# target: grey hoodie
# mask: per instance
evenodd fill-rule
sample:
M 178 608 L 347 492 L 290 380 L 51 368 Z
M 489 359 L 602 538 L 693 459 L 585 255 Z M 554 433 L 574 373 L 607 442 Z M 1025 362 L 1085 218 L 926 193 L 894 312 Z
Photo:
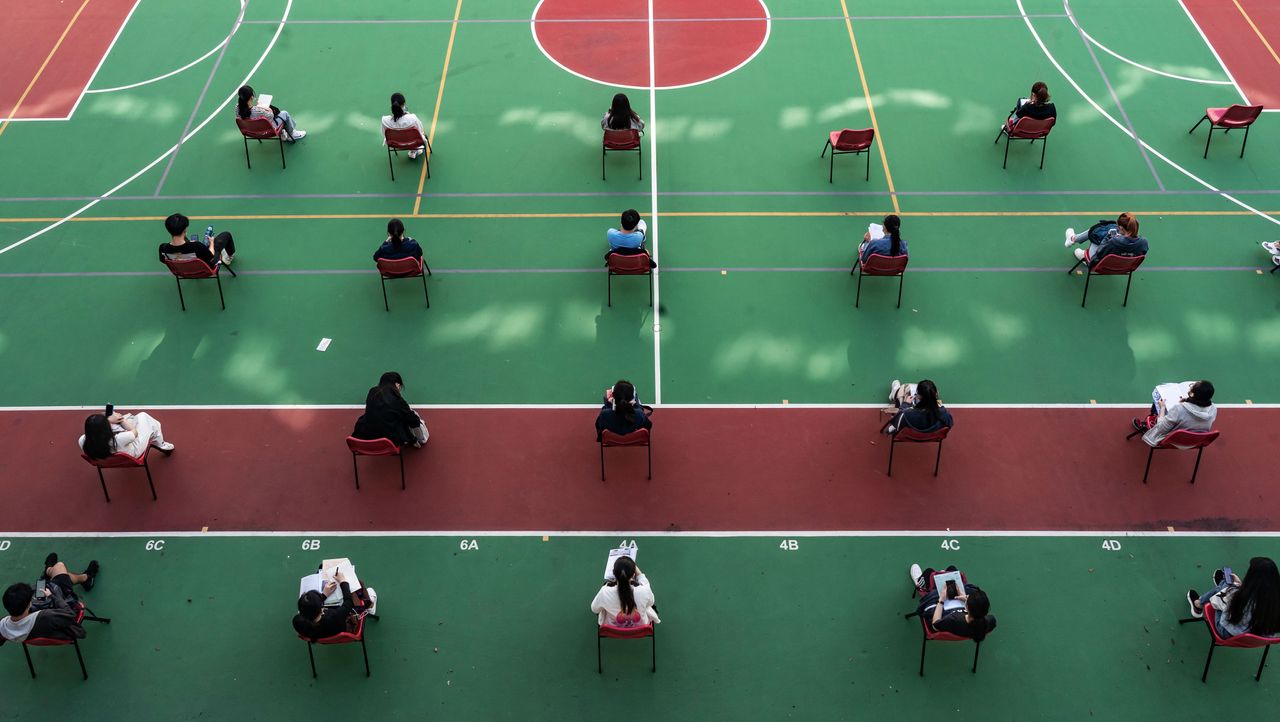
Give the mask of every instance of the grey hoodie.
M 1205 408 L 1186 401 L 1182 401 L 1169 408 L 1166 414 L 1161 416 L 1157 424 L 1150 429 L 1144 434 L 1143 439 L 1149 446 L 1156 447 L 1173 431 L 1183 429 L 1191 431 L 1210 431 L 1216 418 L 1216 406 L 1211 404 Z

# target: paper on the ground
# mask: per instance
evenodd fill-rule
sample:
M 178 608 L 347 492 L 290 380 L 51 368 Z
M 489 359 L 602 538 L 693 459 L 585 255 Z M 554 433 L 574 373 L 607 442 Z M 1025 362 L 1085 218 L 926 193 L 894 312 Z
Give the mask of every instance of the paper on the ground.
M 1188 382 L 1175 383 L 1171 382 L 1161 384 L 1155 387 L 1153 395 L 1153 401 L 1159 406 L 1163 400 L 1163 404 L 1166 409 L 1178 403 L 1184 398 L 1190 395 L 1191 388 L 1195 382 L 1187 381 Z
M 613 567 L 617 559 L 623 556 L 629 557 L 634 561 L 637 555 L 637 547 L 621 547 L 623 548 L 610 549 L 604 570 L 604 580 L 609 582 L 616 581 L 613 572 Z
M 884 230 L 882 224 L 871 223 L 868 227 L 869 240 L 876 240 L 884 237 Z
M 321 352 L 326 351 L 331 343 L 332 339 L 328 338 L 322 338 L 321 342 L 317 346 L 316 350 Z
M 258 98 L 256 106 L 265 109 L 269 109 L 273 99 L 273 95 L 269 94 L 260 94 Z

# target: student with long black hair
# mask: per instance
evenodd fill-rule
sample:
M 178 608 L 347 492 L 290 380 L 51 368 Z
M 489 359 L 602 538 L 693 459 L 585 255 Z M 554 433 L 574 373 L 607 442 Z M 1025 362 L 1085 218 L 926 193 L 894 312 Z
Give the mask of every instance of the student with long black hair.
M 381 375 L 378 385 L 370 389 L 366 398 L 365 412 L 357 421 L 351 436 L 364 440 L 389 439 L 398 446 L 410 444 L 417 448 L 421 447 L 429 438 L 427 427 L 418 414 L 414 411 L 403 397 L 404 382 L 399 372 L 389 371 Z
M 620 380 L 604 395 L 604 405 L 596 419 L 597 441 L 601 440 L 602 431 L 607 430 L 619 435 L 625 435 L 642 428 L 648 429 L 652 427 L 652 423 L 648 416 L 647 410 L 636 398 L 634 386 L 628 381 Z
M 990 603 L 987 594 L 974 584 L 965 583 L 963 589 L 955 589 L 953 595 L 951 582 L 940 589 L 930 588 L 935 571 L 931 568 L 922 570 L 918 564 L 912 564 L 909 571 L 912 582 L 922 596 L 917 609 L 918 615 L 928 623 L 930 629 L 937 632 L 947 632 L 979 642 L 996 627 L 996 618 L 990 614 Z M 950 566 L 944 571 L 951 572 L 957 571 L 955 566 Z M 946 604 L 950 602 L 964 602 L 962 607 L 955 604 Z
M 405 229 L 401 219 L 393 218 L 388 222 L 387 231 L 388 236 L 373 256 L 373 260 L 392 260 L 406 258 L 422 259 L 423 252 L 418 242 L 411 237 L 405 235 Z
M 396 92 L 391 95 L 390 102 L 391 115 L 382 116 L 381 123 L 383 129 L 404 129 L 415 128 L 418 132 L 425 147 L 427 140 L 425 130 L 419 118 L 413 113 L 406 110 L 406 100 L 403 94 Z M 426 150 L 424 149 L 414 150 L 407 153 L 409 159 L 416 159 Z M 382 142 L 385 146 L 385 135 Z
M 901 237 L 900 228 L 901 222 L 899 216 L 891 214 L 884 217 L 882 225 L 883 235 L 879 235 L 873 238 L 870 230 L 864 234 L 863 242 L 859 246 L 859 256 L 861 261 L 865 262 L 874 254 L 889 256 L 908 255 L 908 249 L 906 241 Z
M 1229 637 L 1246 633 L 1266 637 L 1280 637 L 1280 572 L 1272 558 L 1258 556 L 1251 559 L 1244 580 L 1233 572 L 1228 579 L 1224 569 L 1215 570 L 1213 579 L 1215 587 L 1201 596 L 1193 589 L 1188 589 L 1187 598 L 1193 617 L 1202 618 L 1204 605 L 1211 604 L 1215 609 L 1214 623 L 1220 636 Z
M 133 414 L 114 413 L 109 416 L 102 414 L 93 414 L 86 418 L 84 427 L 85 433 L 79 438 L 78 443 L 83 452 L 92 459 L 105 459 L 116 453 L 125 453 L 134 457 L 140 457 L 151 445 L 167 455 L 175 449 L 174 444 L 165 441 L 160 423 L 144 411 Z
M 592 612 L 597 615 L 599 625 L 622 626 L 641 626 L 660 622 L 655 606 L 656 602 L 650 583 L 629 556 L 619 556 L 613 566 L 614 581 L 605 583 L 596 594 L 590 606 Z
M 237 116 L 242 119 L 264 118 L 270 120 L 282 139 L 293 141 L 301 140 L 307 135 L 306 131 L 297 128 L 291 114 L 273 105 L 266 108 L 259 107 L 256 102 L 256 94 L 252 86 L 246 85 L 238 90 Z
M 601 120 L 601 128 L 605 130 L 619 130 L 632 129 L 642 131 L 646 123 L 632 110 L 627 94 L 619 93 L 614 96 L 611 106 L 604 114 Z
M 884 433 L 893 434 L 905 426 L 924 433 L 934 432 L 944 427 L 953 427 L 953 420 L 949 412 L 939 401 L 936 385 L 930 380 L 926 379 L 914 384 L 903 384 L 896 379 L 892 382 L 889 398 L 898 410 L 895 416 L 884 428 Z

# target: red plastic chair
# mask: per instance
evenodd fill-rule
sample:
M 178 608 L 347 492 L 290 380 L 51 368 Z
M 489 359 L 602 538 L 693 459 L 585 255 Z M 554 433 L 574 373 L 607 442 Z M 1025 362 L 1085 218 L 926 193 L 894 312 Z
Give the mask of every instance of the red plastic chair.
M 411 151 L 424 149 L 428 151 L 422 156 L 426 167 L 427 178 L 431 177 L 429 166 L 429 160 L 432 150 L 429 138 L 425 138 L 416 127 L 403 129 L 391 129 L 383 127 L 383 131 L 388 154 L 388 161 L 391 173 L 391 180 L 394 181 L 394 167 L 392 163 L 392 154 L 401 151 Z
M 217 284 L 222 310 L 225 310 L 225 302 L 220 282 L 219 270 L 224 267 L 220 260 L 216 260 L 211 268 L 205 261 L 196 258 L 183 260 L 163 259 L 164 263 L 174 276 L 178 287 L 181 307 L 185 312 L 185 301 L 182 291 L 181 280 L 195 280 L 214 279 Z M 237 275 L 229 266 L 224 266 L 233 277 Z
M 1040 168 L 1042 171 L 1047 147 L 1047 139 L 1057 118 L 1037 119 L 1026 117 L 1022 117 L 1013 122 L 1007 121 L 1001 128 L 994 142 L 997 142 L 1002 135 L 1006 138 L 1006 144 L 1003 168 L 1007 168 L 1007 160 L 1010 140 L 1029 140 L 1033 145 L 1036 140 L 1043 140 Z
M 1263 105 L 1249 106 L 1234 104 L 1227 108 L 1207 108 L 1205 114 L 1189 132 L 1193 133 L 1205 119 L 1211 122 L 1203 158 L 1206 158 L 1214 129 L 1221 129 L 1226 133 L 1233 129 L 1245 128 L 1245 134 L 1239 158 L 1243 158 L 1250 126 L 1259 118 L 1263 109 Z
M 649 279 L 649 286 L 650 296 L 649 305 L 652 306 L 653 300 L 653 271 L 651 258 L 647 252 L 630 254 L 625 254 L 614 252 L 608 254 L 606 258 L 607 269 L 608 306 L 611 306 L 611 284 L 613 276 L 624 275 L 647 275 Z
M 364 633 L 363 635 L 366 613 L 360 613 L 355 631 L 341 633 L 328 637 L 315 640 L 299 635 L 300 639 L 307 643 L 308 654 L 313 674 L 313 679 L 317 677 L 317 673 L 312 648 L 313 644 L 330 645 L 338 645 L 359 642 L 362 648 L 362 652 L 366 669 L 366 677 L 371 676 Z
M 864 262 L 860 255 L 856 257 L 854 266 L 851 270 L 851 275 L 858 274 L 857 292 L 855 299 L 855 308 L 859 307 L 862 276 L 878 276 L 899 277 L 900 280 L 897 307 L 900 308 L 903 282 L 906 268 L 908 264 L 908 257 L 905 253 L 897 256 L 890 256 L 879 254 L 873 254 Z
M 1150 447 L 1148 459 L 1142 483 L 1146 484 L 1153 455 L 1155 450 L 1164 449 L 1186 450 L 1197 449 L 1197 456 L 1190 483 L 1194 484 L 1203 450 L 1220 436 L 1220 431 L 1212 430 L 1205 432 L 1199 432 L 1182 429 L 1178 429 L 1169 434 L 1156 446 Z M 1125 438 L 1126 440 L 1141 432 L 1135 431 Z
M 384 298 L 384 309 L 389 312 L 389 307 L 385 284 L 386 280 L 406 279 L 416 277 L 421 277 L 424 288 L 424 295 L 426 299 L 427 308 L 430 308 L 429 295 L 427 289 L 426 276 L 432 273 L 424 260 L 409 257 L 398 259 L 378 259 L 376 263 L 380 276 Z
M 243 139 L 244 144 L 247 167 L 251 169 L 250 160 L 247 143 L 248 139 L 255 139 L 260 143 L 264 140 L 276 140 L 279 144 L 282 163 L 282 169 L 286 168 L 283 146 L 283 139 L 273 123 L 269 119 L 260 117 L 247 119 L 236 117 L 236 122 Z
M 1085 307 L 1089 285 L 1089 281 L 1092 275 L 1127 275 L 1126 289 L 1122 306 L 1127 307 L 1127 300 L 1131 286 L 1132 274 L 1145 261 L 1145 255 L 1131 256 L 1112 254 L 1105 256 L 1098 262 L 1092 265 L 1088 263 L 1089 258 L 1087 250 L 1085 257 L 1072 266 L 1067 273 L 1071 275 L 1082 263 L 1086 265 L 1086 280 L 1081 307 Z
M 651 639 L 651 671 L 656 673 L 656 634 L 655 625 L 651 623 L 646 625 L 631 627 L 624 627 L 609 625 L 598 625 L 597 643 L 598 673 L 603 673 L 602 663 L 601 640 L 605 638 L 618 639 L 641 639 L 646 637 Z
M 902 426 L 891 436 L 890 451 L 887 475 L 891 477 L 892 465 L 895 446 L 899 443 L 937 443 L 938 447 L 933 474 L 936 478 L 939 469 L 942 444 L 949 433 L 951 427 L 947 426 L 932 432 L 920 432 L 908 426 Z
M 77 639 L 41 638 L 28 637 L 22 644 L 24 653 L 32 679 L 37 677 L 28 647 L 46 647 L 71 646 L 75 649 L 84 681 L 88 679 L 87 671 Z M 92 621 L 106 624 L 110 623 L 111 619 L 94 616 L 83 602 L 77 601 L 71 606 L 76 612 L 75 624 L 80 624 L 85 621 Z
M 869 181 L 870 148 L 874 139 L 875 129 L 869 128 L 867 129 L 846 129 L 831 132 L 820 157 L 824 157 L 828 148 L 832 150 L 829 171 L 829 183 L 833 183 L 834 161 L 835 154 L 867 154 L 865 181 Z
M 149 468 L 147 457 L 152 447 L 148 446 L 141 456 L 135 457 L 123 452 L 117 452 L 104 459 L 95 459 L 82 452 L 81 456 L 87 462 L 96 467 L 106 502 L 110 502 L 102 470 L 110 468 L 143 468 L 146 474 L 153 501 L 157 501 L 157 498 Z M 162 452 L 167 456 L 169 452 Z
M 399 458 L 403 492 L 406 488 L 403 458 L 400 447 L 389 439 L 383 438 L 372 440 L 364 440 L 349 436 L 345 441 L 353 457 L 353 465 L 355 472 L 355 485 L 359 491 L 358 467 L 357 456 L 395 456 Z
M 603 134 L 602 149 L 602 179 L 608 180 L 605 174 L 605 160 L 609 151 L 637 151 L 638 157 L 639 178 L 643 180 L 643 154 L 641 141 L 642 131 L 634 129 L 606 129 Z
M 608 430 L 602 430 L 599 444 L 600 448 L 601 475 L 602 481 L 606 481 L 605 472 L 605 454 L 603 450 L 607 447 L 642 446 L 646 448 L 648 463 L 648 473 L 647 478 L 651 480 L 652 476 L 651 441 L 649 429 L 642 428 L 625 435 L 620 435 Z
M 924 677 L 924 666 L 927 643 L 931 641 L 941 641 L 954 642 L 975 641 L 975 653 L 971 672 L 976 673 L 981 641 L 972 640 L 968 638 L 943 631 L 935 631 L 931 629 L 928 621 L 917 610 L 903 616 L 906 620 L 917 616 L 921 623 L 923 635 L 921 649 L 919 676 Z M 933 577 L 942 572 L 935 571 L 930 576 L 927 582 L 927 587 L 933 587 Z M 919 589 L 913 586 L 911 596 L 913 600 L 917 594 L 924 595 Z M 961 571 L 961 584 L 967 584 L 967 579 Z
M 1270 646 L 1280 642 L 1280 637 L 1264 637 L 1247 633 L 1225 638 L 1220 636 L 1214 622 L 1214 618 L 1217 612 L 1211 605 L 1206 605 L 1203 610 L 1203 619 L 1211 636 L 1211 643 L 1202 676 L 1202 683 L 1206 682 L 1214 651 L 1218 646 L 1247 649 L 1262 647 L 1264 651 L 1254 681 L 1260 681 L 1260 677 L 1265 665 Z M 1181 625 L 1201 620 L 1197 618 L 1186 618 L 1179 621 Z

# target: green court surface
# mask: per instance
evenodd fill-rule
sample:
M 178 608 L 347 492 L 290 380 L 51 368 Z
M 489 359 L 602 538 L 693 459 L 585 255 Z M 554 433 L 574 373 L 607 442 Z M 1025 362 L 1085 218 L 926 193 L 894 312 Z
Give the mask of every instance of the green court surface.
M 3 716 L 22 717 L 51 697 L 100 719 L 301 718 L 376 707 L 381 718 L 584 720 L 625 701 L 630 715 L 660 719 L 899 719 L 944 706 L 962 719 L 1169 720 L 1257 713 L 1280 682 L 1273 668 L 1254 682 L 1260 651 L 1223 649 L 1216 653 L 1208 685 L 1198 682 L 1209 640 L 1202 623 L 1180 626 L 1187 586 L 1205 588 L 1213 568 L 1226 564 L 1242 569 L 1253 554 L 1276 555 L 1275 538 L 1117 537 L 1118 551 L 1102 547 L 1108 537 L 789 537 L 725 537 L 639 536 L 639 563 L 651 579 L 661 612 L 657 674 L 650 673 L 648 641 L 605 640 L 603 676 L 593 666 L 594 618 L 588 609 L 606 550 L 623 539 L 591 536 L 369 537 L 317 536 L 228 537 L 14 538 L 0 557 L 4 579 L 34 578 L 49 549 L 78 566 L 94 556 L 104 565 L 98 587 L 84 596 L 96 612 L 113 620 L 107 627 L 90 623 L 82 646 L 91 679 L 82 683 L 70 649 L 33 649 L 38 679 L 30 680 L 18 649 L 0 652 L 0 675 L 7 680 Z M 311 680 L 305 647 L 289 627 L 298 580 L 326 557 L 351 557 L 360 577 L 378 590 L 381 620 L 367 623 L 371 678 L 364 678 L 359 648 L 317 647 L 318 680 Z M 999 625 L 983 645 L 977 675 L 971 674 L 972 644 L 930 642 L 924 680 L 918 676 L 920 624 L 901 615 L 914 609 L 906 568 L 913 561 L 936 566 L 956 564 L 989 593 Z M 319 550 L 302 550 L 305 538 L 320 539 Z

